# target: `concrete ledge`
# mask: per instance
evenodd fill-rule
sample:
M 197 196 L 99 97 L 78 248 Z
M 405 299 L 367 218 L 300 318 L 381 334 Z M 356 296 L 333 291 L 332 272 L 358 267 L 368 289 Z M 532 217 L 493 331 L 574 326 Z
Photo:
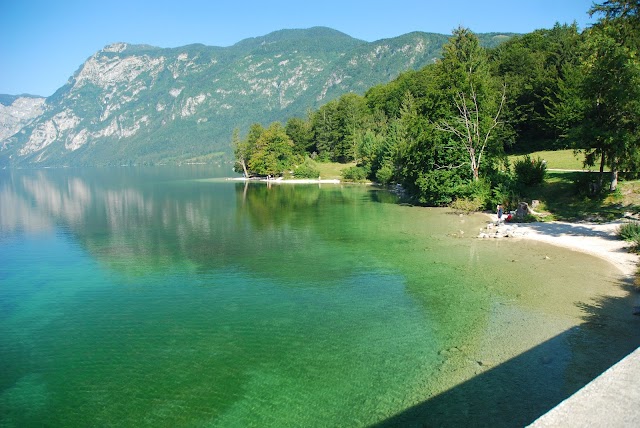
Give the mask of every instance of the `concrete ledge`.
M 546 427 L 640 427 L 640 347 L 603 373 L 587 385 L 534 422 L 530 426 L 535 428 Z

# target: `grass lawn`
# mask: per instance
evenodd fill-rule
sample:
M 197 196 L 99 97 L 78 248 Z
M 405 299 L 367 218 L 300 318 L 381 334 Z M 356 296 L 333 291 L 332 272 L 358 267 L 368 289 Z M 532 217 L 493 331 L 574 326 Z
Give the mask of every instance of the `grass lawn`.
M 597 171 L 600 165 L 589 168 L 592 173 L 584 171 L 582 154 L 574 154 L 573 150 L 560 150 L 556 151 L 544 151 L 534 152 L 529 155 L 532 159 L 540 158 L 547 161 L 547 174 L 544 184 L 526 190 L 526 194 L 520 195 L 526 200 L 539 200 L 541 204 L 537 211 L 549 214 L 543 220 L 553 220 L 576 221 L 582 220 L 601 221 L 610 221 L 621 218 L 625 212 L 640 213 L 640 180 L 619 181 L 618 190 L 612 193 L 605 192 L 599 196 L 587 196 L 588 182 L 597 180 Z M 508 156 L 511 163 L 518 159 L 524 158 L 524 155 Z M 604 176 L 604 185 L 608 185 L 609 173 Z
M 349 163 L 345 164 L 334 162 L 319 162 L 315 165 L 320 171 L 320 177 L 323 179 L 342 179 L 341 171 L 352 166 L 355 166 L 355 163 Z
M 575 155 L 573 150 L 546 151 L 542 151 L 534 152 L 529 155 L 532 159 L 540 158 L 547 161 L 547 168 L 552 169 L 579 170 L 584 170 L 583 161 L 583 155 L 581 154 Z M 509 159 L 512 164 L 518 159 L 524 158 L 524 155 L 509 156 Z M 599 166 L 597 167 L 592 167 L 591 170 L 598 170 Z
M 571 172 L 549 171 L 543 184 L 527 191 L 526 198 L 541 200 L 541 206 L 536 210 L 550 214 L 543 219 L 552 220 L 577 221 L 581 220 L 598 221 L 611 221 L 621 218 L 625 212 L 640 213 L 640 181 L 620 181 L 618 191 L 597 196 L 589 197 L 578 192 L 577 182 L 586 181 L 590 174 L 586 172 Z

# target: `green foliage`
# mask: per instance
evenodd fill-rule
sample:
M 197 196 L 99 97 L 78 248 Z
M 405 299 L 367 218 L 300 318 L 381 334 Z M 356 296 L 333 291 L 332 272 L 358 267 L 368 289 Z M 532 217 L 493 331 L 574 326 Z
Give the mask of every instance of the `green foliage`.
M 483 179 L 474 181 L 461 185 L 456 191 L 457 198 L 461 198 L 478 202 L 483 207 L 488 207 L 491 197 L 491 183 Z
M 637 50 L 626 45 L 619 28 L 603 23 L 603 25 L 594 27 L 588 31 L 585 46 L 584 72 L 585 76 L 582 88 L 582 92 L 585 105 L 579 128 L 582 139 L 590 142 L 586 157 L 586 163 L 592 165 L 600 157 L 602 167 L 606 163 L 613 173 L 609 190 L 615 190 L 617 183 L 617 171 L 635 170 L 640 166 L 637 162 L 640 148 L 640 86 L 640 63 Z
M 487 54 L 480 46 L 478 38 L 467 29 L 458 28 L 449 42 L 444 48 L 443 61 L 438 65 L 441 69 L 441 92 L 449 95 L 451 99 L 450 112 L 438 122 L 437 130 L 451 134 L 451 140 L 454 144 L 454 149 L 463 152 L 469 159 L 469 166 L 474 180 L 479 180 L 482 163 L 486 156 L 490 157 L 502 152 L 504 143 L 501 138 L 496 138 L 496 133 L 501 127 L 500 117 L 505 99 L 505 88 L 499 89 L 499 83 L 490 75 Z
M 338 119 L 338 143 L 336 146 L 334 154 L 334 160 L 342 162 L 349 162 L 357 158 L 358 142 L 357 137 L 362 130 L 366 129 L 369 122 L 369 110 L 364 98 L 353 93 L 348 93 L 340 97 L 338 101 L 336 114 Z
M 250 160 L 256 150 L 256 143 L 266 130 L 259 124 L 255 123 L 251 127 L 245 140 L 240 139 L 239 130 L 235 129 L 232 136 L 232 146 L 235 158 L 234 170 L 237 172 L 242 173 L 248 177 L 256 172 L 249 169 Z
M 263 129 L 258 125 L 253 125 L 246 142 L 240 146 L 248 147 L 248 154 L 247 167 L 250 174 L 262 176 L 273 175 L 281 175 L 286 171 L 292 169 L 298 157 L 293 152 L 293 143 L 279 122 L 274 122 L 267 129 Z
M 419 203 L 431 206 L 448 206 L 456 197 L 456 191 L 463 183 L 459 176 L 453 170 L 444 170 L 440 171 L 425 171 L 419 172 L 415 184 L 416 190 L 412 193 L 416 194 L 416 198 Z
M 338 101 L 331 101 L 319 108 L 316 112 L 312 114 L 311 121 L 311 131 L 314 139 L 318 157 L 322 160 L 329 161 L 335 160 L 336 148 L 337 142 L 340 137 L 339 122 L 337 115 Z
M 489 207 L 494 207 L 499 204 L 503 205 L 506 209 L 515 208 L 520 200 L 522 199 L 517 192 L 512 184 L 508 182 L 497 183 L 491 190 L 491 197 L 488 203 Z
M 297 117 L 294 117 L 287 120 L 285 127 L 285 131 L 294 144 L 295 150 L 296 153 L 301 154 L 310 153 L 314 151 L 314 144 L 312 132 L 309 122 Z
M 375 134 L 372 130 L 368 130 L 356 136 L 356 140 L 358 148 L 357 155 L 362 164 L 371 167 L 380 161 L 381 153 L 385 146 L 385 140 L 384 135 Z
M 528 154 L 522 158 L 518 159 L 514 162 L 514 166 L 517 183 L 522 186 L 528 187 L 540 184 L 544 181 L 547 169 L 546 162 L 539 157 L 532 159 Z
M 485 83 L 482 79 L 486 78 L 489 72 L 486 52 L 480 45 L 479 39 L 468 28 L 460 27 L 454 31 L 452 36 L 443 48 L 443 57 L 440 64 L 447 84 L 451 84 L 451 92 L 457 92 L 461 90 L 467 90 L 470 85 L 479 86 Z
M 626 241 L 633 242 L 636 247 L 640 247 L 640 222 L 634 222 L 625 223 L 618 228 L 617 234 L 620 238 Z
M 550 104 L 551 117 L 562 138 L 572 142 L 574 147 L 584 153 L 584 165 L 590 167 L 598 165 L 601 175 L 599 182 L 600 187 L 605 166 L 612 171 L 609 189 L 616 190 L 618 171 L 636 171 L 640 166 L 640 102 L 640 63 L 639 59 L 640 35 L 640 3 L 626 0 L 608 0 L 600 4 L 595 4 L 588 13 L 600 16 L 600 20 L 582 34 L 578 53 L 579 65 L 567 72 L 558 86 L 557 96 Z
M 546 163 L 539 157 L 526 156 L 515 161 L 512 174 L 504 150 L 521 150 L 539 144 L 546 148 L 571 147 L 584 154 L 587 166 L 599 161 L 614 171 L 640 169 L 640 68 L 635 41 L 622 39 L 621 34 L 628 34 L 637 11 L 624 1 L 611 0 L 602 6 L 623 5 L 622 9 L 597 10 L 608 17 L 581 35 L 575 25 L 559 25 L 515 38 L 490 51 L 483 48 L 479 37 L 466 28 L 458 28 L 443 48 L 442 60 L 418 70 L 408 70 L 389 83 L 371 87 L 363 97 L 354 93 L 345 94 L 310 112 L 307 120 L 297 119 L 287 123 L 287 134 L 294 143 L 294 152 L 323 160 L 358 163 L 342 172 L 345 179 L 357 181 L 368 179 L 385 184 L 400 183 L 414 201 L 422 204 L 491 207 L 498 203 L 513 206 L 533 189 L 539 190 L 546 177 Z
M 355 160 L 357 156 L 360 143 L 360 136 L 371 121 L 370 113 L 364 98 L 352 93 L 348 93 L 335 100 L 328 103 L 319 108 L 311 117 L 310 126 L 318 156 L 322 160 L 348 162 Z
M 502 77 L 507 83 L 507 107 L 505 111 L 505 119 L 512 127 L 510 137 L 511 143 L 508 148 L 513 152 L 523 153 L 537 150 L 563 148 L 570 143 L 564 139 L 570 128 L 564 125 L 571 116 L 568 103 L 571 93 L 571 85 L 565 88 L 567 79 L 579 77 L 581 36 L 576 25 L 563 25 L 557 24 L 551 29 L 541 29 L 509 40 L 491 52 L 493 74 Z M 564 98 L 560 95 L 562 88 L 567 90 Z
M 476 198 L 472 199 L 461 197 L 463 198 L 458 198 L 451 203 L 450 207 L 457 211 L 462 211 L 467 213 L 480 211 L 484 206 L 484 202 L 480 198 Z
M 353 166 L 348 168 L 347 168 L 342 171 L 342 178 L 348 181 L 357 182 L 361 182 L 366 181 L 369 173 L 365 167 L 359 166 Z
M 594 4 L 589 11 L 590 16 L 596 15 L 600 17 L 599 21 L 595 25 L 595 27 L 612 27 L 616 29 L 625 45 L 637 51 L 640 47 L 640 3 L 636 0 L 606 0 L 601 4 Z
M 376 172 L 376 178 L 379 183 L 386 185 L 391 183 L 393 179 L 394 173 L 393 167 L 389 163 L 385 163 Z
M 306 158 L 304 162 L 295 169 L 294 174 L 296 178 L 318 178 L 320 175 L 320 171 L 318 167 L 316 162 L 309 158 Z

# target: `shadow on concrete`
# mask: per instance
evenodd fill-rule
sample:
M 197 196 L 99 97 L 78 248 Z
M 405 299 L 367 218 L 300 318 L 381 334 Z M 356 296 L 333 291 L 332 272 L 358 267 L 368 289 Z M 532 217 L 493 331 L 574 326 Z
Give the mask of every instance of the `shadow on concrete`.
M 379 427 L 517 427 L 526 426 L 581 388 L 611 366 L 640 346 L 640 317 L 632 315 L 632 302 L 635 292 L 630 285 L 624 285 L 630 293 L 628 297 L 602 297 L 593 304 L 577 304 L 584 312 L 584 323 L 570 329 L 520 355 L 492 368 L 445 392 L 430 398 L 374 426 Z

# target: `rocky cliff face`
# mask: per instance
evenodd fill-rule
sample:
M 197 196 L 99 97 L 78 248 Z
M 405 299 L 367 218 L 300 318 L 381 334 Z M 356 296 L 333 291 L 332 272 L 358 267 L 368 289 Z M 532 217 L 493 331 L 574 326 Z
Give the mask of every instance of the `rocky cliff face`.
M 44 106 L 45 98 L 29 96 L 4 96 L 0 103 L 0 142 L 12 136 L 28 124 L 35 118 L 41 115 L 44 110 Z
M 199 159 L 211 160 L 213 155 L 228 152 L 231 132 L 236 127 L 244 131 L 252 122 L 264 123 L 304 115 L 307 109 L 316 107 L 346 92 L 362 93 L 373 85 L 389 81 L 405 70 L 425 66 L 436 58 L 447 39 L 444 35 L 414 33 L 392 39 L 368 43 L 327 28 L 313 28 L 308 30 L 282 30 L 263 37 L 245 40 L 229 48 L 194 45 L 169 49 L 122 43 L 109 45 L 89 58 L 69 80 L 67 84 L 42 103 L 32 108 L 34 120 L 21 122 L 20 132 L 7 131 L 0 139 L 0 166 L 27 164 L 46 165 L 89 165 L 153 163 Z

